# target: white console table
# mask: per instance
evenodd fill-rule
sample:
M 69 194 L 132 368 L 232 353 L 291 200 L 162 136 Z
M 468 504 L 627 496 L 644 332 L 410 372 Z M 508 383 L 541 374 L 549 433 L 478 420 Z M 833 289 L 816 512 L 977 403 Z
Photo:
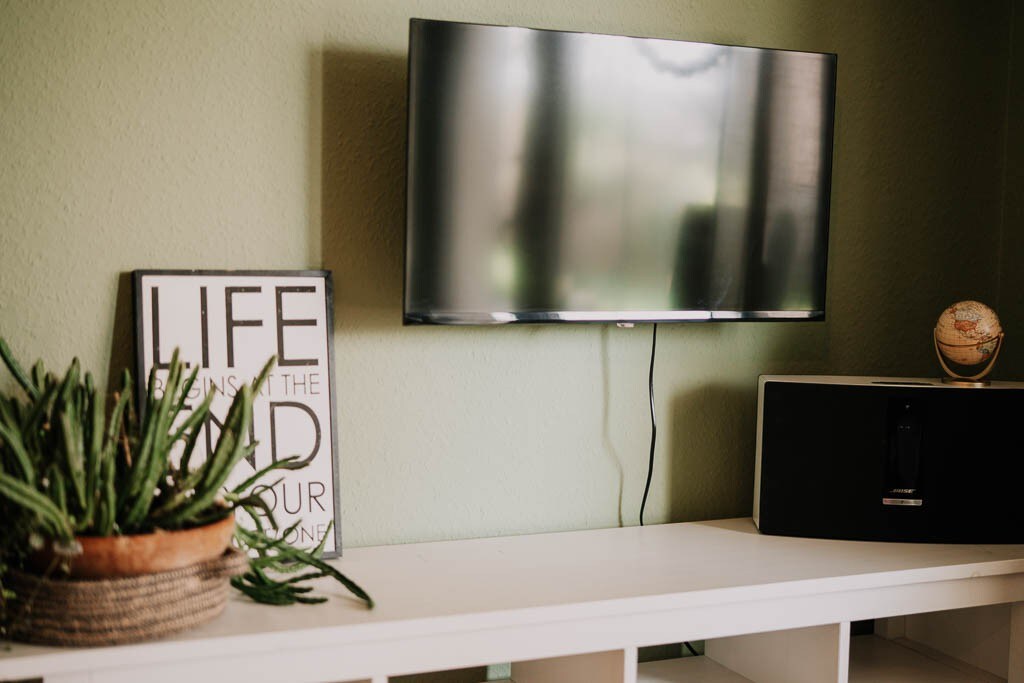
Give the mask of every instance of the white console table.
M 1024 683 L 1024 546 L 968 546 L 864 543 L 761 536 L 746 519 L 353 549 L 337 565 L 372 592 L 379 606 L 371 612 L 329 584 L 325 586 L 336 597 L 323 606 L 267 607 L 233 597 L 223 615 L 199 629 L 152 643 L 85 650 L 0 644 L 0 681 L 43 677 L 47 683 L 246 681 L 350 681 L 385 683 L 390 676 L 512 661 L 515 683 L 716 683 L 939 682 L 1007 680 Z M 707 656 L 637 665 L 637 647 L 705 639 Z M 850 621 L 876 618 L 876 635 L 850 637 Z

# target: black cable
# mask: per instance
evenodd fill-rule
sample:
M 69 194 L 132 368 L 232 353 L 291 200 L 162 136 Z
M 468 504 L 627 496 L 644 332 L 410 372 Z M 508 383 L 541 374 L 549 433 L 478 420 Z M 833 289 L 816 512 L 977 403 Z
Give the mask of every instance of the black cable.
M 651 425 L 651 436 L 648 471 L 639 518 L 640 527 L 644 525 L 643 517 L 653 474 L 657 429 L 654 393 L 654 371 L 656 354 L 657 332 L 657 323 L 653 323 L 652 344 L 648 386 L 649 394 Z M 692 656 L 699 656 L 694 647 L 688 642 L 682 643 Z
M 651 356 L 649 374 L 649 392 L 651 427 L 651 435 L 648 472 L 639 516 L 640 527 L 644 525 L 644 512 L 649 493 L 653 473 L 657 428 L 655 409 L 654 390 L 654 374 L 657 334 L 657 323 L 653 323 L 653 327 Z

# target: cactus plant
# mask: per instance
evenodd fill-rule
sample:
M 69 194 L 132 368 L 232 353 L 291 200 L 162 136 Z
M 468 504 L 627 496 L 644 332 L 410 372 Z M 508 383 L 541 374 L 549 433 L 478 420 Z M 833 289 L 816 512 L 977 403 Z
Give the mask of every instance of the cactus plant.
M 0 395 L 0 518 L 4 519 L 4 532 L 0 538 L 0 623 L 9 594 L 1 585 L 5 567 L 21 567 L 29 553 L 50 541 L 59 556 L 73 556 L 78 535 L 105 536 L 190 528 L 216 521 L 240 510 L 252 520 L 251 529 L 236 526 L 235 543 L 250 554 L 249 572 L 232 580 L 233 585 L 256 601 L 272 604 L 324 602 L 325 598 L 310 595 L 311 587 L 302 584 L 311 579 L 325 577 L 336 580 L 372 607 L 372 600 L 363 589 L 321 559 L 322 546 L 305 551 L 284 541 L 290 529 L 280 531 L 269 507 L 257 492 L 274 470 L 299 468 L 298 458 L 286 458 L 270 464 L 230 490 L 224 486 L 236 463 L 252 454 L 257 446 L 246 439 L 252 418 L 252 403 L 274 364 L 273 357 L 250 385 L 242 386 L 233 399 L 213 451 L 202 462 L 194 463 L 193 455 L 201 429 L 209 417 L 213 390 L 185 416 L 186 400 L 197 379 L 198 368 L 189 372 L 175 350 L 162 393 L 158 391 L 153 369 L 137 415 L 132 398 L 132 378 L 126 369 L 108 411 L 106 398 L 76 358 L 62 378 L 48 372 L 40 360 L 27 372 L 15 359 L 4 339 L 0 339 L 0 356 L 24 395 Z

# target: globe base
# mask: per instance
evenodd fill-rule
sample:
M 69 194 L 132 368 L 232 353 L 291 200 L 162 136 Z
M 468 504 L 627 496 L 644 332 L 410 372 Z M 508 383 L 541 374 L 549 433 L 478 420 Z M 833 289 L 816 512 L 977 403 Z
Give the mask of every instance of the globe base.
M 957 373 L 949 367 L 939 346 L 937 330 L 933 330 L 933 342 L 939 362 L 948 377 L 943 378 L 943 382 L 951 384 L 977 387 L 991 384 L 983 379 L 991 372 L 1002 346 L 1005 334 L 999 333 L 994 351 L 982 370 L 974 375 L 966 376 Z
M 990 386 L 992 381 L 986 380 L 979 380 L 959 379 L 952 377 L 942 377 L 942 383 L 958 386 L 978 388 Z

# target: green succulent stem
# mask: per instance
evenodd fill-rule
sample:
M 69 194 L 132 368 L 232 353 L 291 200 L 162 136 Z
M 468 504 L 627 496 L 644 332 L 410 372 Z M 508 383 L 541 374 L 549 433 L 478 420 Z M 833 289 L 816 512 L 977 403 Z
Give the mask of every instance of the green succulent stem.
M 199 435 L 212 423 L 213 389 L 189 410 L 187 401 L 198 380 L 199 368 L 189 371 L 175 349 L 160 394 L 155 366 L 150 372 L 140 418 L 134 412 L 132 375 L 126 370 L 111 406 L 75 358 L 62 378 L 47 372 L 41 360 L 27 374 L 14 357 L 6 341 L 0 338 L 0 357 L 24 395 L 0 395 L 0 517 L 6 525 L 0 539 L 0 589 L 6 567 L 17 567 L 42 537 L 66 546 L 73 543 L 75 535 L 141 534 L 155 528 L 180 529 L 201 526 L 242 510 L 253 529 L 236 526 L 235 543 L 251 555 L 249 571 L 231 584 L 256 601 L 277 605 L 322 602 L 304 582 L 327 577 L 335 580 L 372 607 L 370 595 L 321 557 L 327 536 L 313 549 L 296 548 L 284 540 L 296 527 L 280 530 L 271 509 L 261 493 L 281 480 L 267 481 L 275 471 L 304 467 L 297 456 L 287 457 L 262 467 L 230 490 L 226 483 L 240 461 L 253 455 L 258 444 L 250 441 L 254 403 L 275 364 L 271 357 L 251 384 L 243 386 L 232 399 L 212 453 L 193 466 Z M 0 601 L 0 629 L 4 620 L 7 591 Z

